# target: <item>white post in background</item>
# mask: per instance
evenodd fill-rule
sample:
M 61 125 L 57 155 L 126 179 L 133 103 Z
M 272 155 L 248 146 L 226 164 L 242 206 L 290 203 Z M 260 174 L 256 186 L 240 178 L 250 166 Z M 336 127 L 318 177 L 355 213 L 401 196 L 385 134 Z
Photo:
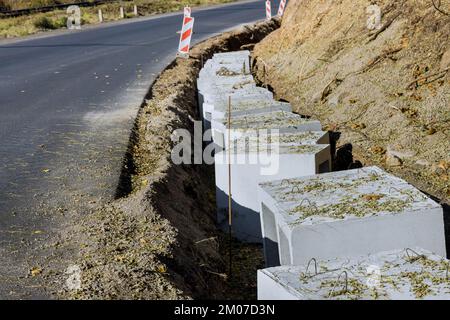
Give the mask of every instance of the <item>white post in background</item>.
M 138 10 L 137 5 L 134 5 L 134 15 L 137 16 L 138 16 Z
M 122 7 L 120 7 L 120 18 L 123 19 L 125 18 L 124 12 L 124 8 Z
M 190 7 L 185 7 L 184 10 L 184 16 L 187 17 L 191 17 L 191 13 L 192 11 Z
M 104 22 L 103 21 L 103 14 L 101 9 L 99 9 L 98 12 L 98 18 L 100 23 Z
M 266 2 L 266 19 L 269 20 L 272 18 L 271 9 L 271 2 L 272 1 L 268 0 Z
M 281 0 L 280 3 L 278 12 L 278 16 L 281 17 L 283 16 L 285 9 L 287 0 Z

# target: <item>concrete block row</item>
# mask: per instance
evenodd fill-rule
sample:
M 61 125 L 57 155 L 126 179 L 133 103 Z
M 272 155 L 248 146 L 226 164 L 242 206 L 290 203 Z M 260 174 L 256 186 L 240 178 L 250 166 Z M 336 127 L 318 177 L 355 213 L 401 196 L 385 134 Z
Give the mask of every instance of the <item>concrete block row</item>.
M 258 271 L 258 299 L 273 299 L 449 299 L 450 280 L 448 276 L 449 261 L 445 259 L 446 251 L 443 208 L 418 190 L 403 180 L 391 175 L 376 167 L 367 168 L 259 183 L 259 193 L 263 243 L 267 269 Z M 405 248 L 401 254 L 398 248 Z
M 328 133 L 321 131 L 321 123 L 292 113 L 291 104 L 275 101 L 271 92 L 257 86 L 249 72 L 249 51 L 216 55 L 206 63 L 198 79 L 200 111 L 205 129 L 211 129 L 213 141 L 217 148 L 214 158 L 218 225 L 227 231 L 229 220 L 229 195 L 231 191 L 232 226 L 234 236 L 243 241 L 263 243 L 267 269 L 258 271 L 258 298 L 263 299 L 367 299 L 375 298 L 399 299 L 447 297 L 449 280 L 442 277 L 443 266 L 449 264 L 443 257 L 446 253 L 442 207 L 405 181 L 374 167 L 331 173 L 331 156 Z M 369 278 L 364 272 L 365 266 L 390 277 L 388 284 L 376 283 L 377 288 L 360 282 Z M 417 278 L 409 279 L 423 267 L 420 263 L 424 264 L 431 282 L 427 282 L 428 289 L 418 293 Z
M 260 182 L 331 171 L 331 157 L 328 134 L 321 131 L 321 122 L 307 119 L 293 113 L 289 103 L 275 101 L 271 92 L 256 85 L 246 65 L 249 60 L 249 51 L 244 52 L 220 54 L 207 61 L 199 76 L 198 83 L 200 110 L 205 130 L 212 129 L 212 139 L 218 150 L 215 155 L 216 191 L 218 223 L 225 231 L 228 227 L 228 205 L 230 186 L 233 195 L 232 199 L 233 235 L 242 241 L 262 243 L 262 236 L 257 189 Z M 227 124 L 230 111 L 231 124 Z M 228 134 L 232 145 L 228 145 Z M 231 181 L 228 177 L 231 167 Z

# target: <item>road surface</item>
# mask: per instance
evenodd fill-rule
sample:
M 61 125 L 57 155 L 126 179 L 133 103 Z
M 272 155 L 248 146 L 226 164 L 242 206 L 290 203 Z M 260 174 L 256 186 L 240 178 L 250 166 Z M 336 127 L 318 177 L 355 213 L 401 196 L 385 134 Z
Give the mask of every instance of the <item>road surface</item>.
M 39 275 L 42 265 L 54 264 L 55 269 L 61 268 L 65 261 L 47 257 L 66 256 L 68 264 L 72 255 L 76 255 L 76 248 L 65 247 L 58 252 L 58 242 L 49 243 L 56 232 L 72 222 L 77 215 L 88 214 L 91 209 L 114 198 L 123 159 L 135 115 L 155 76 L 174 58 L 178 44 L 181 19 L 180 13 L 84 28 L 84 30 L 46 35 L 18 41 L 0 42 L 0 254 L 2 258 L 0 266 L 0 298 L 11 299 L 52 298 L 61 284 L 47 283 L 45 277 Z M 237 25 L 263 19 L 265 15 L 264 1 L 258 0 L 192 11 L 196 19 L 194 43 Z

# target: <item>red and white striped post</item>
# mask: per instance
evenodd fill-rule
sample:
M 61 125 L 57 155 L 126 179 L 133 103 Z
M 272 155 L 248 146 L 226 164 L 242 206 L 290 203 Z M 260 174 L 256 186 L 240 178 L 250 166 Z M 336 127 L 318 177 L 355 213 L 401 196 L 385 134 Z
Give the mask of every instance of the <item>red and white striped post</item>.
M 272 18 L 271 9 L 271 2 L 272 1 L 268 0 L 266 2 L 266 19 L 269 20 Z
M 280 3 L 278 12 L 278 16 L 281 17 L 283 16 L 285 9 L 287 0 L 281 0 Z
M 181 32 L 178 54 L 180 56 L 185 57 L 189 54 L 190 44 L 193 32 L 194 21 L 195 19 L 189 16 L 184 16 L 182 29 Z
M 192 11 L 190 7 L 185 7 L 184 10 L 184 16 L 187 17 L 191 17 L 191 15 Z

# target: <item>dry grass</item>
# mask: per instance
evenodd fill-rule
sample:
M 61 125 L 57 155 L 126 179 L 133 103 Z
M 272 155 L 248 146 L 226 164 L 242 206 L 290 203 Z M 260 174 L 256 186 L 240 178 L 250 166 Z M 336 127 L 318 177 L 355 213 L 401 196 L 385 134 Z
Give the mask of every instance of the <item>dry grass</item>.
M 56 10 L 48 13 L 40 13 L 11 18 L 0 19 L 0 38 L 13 38 L 33 34 L 51 29 L 58 29 L 66 27 L 66 22 L 67 14 L 65 10 Z M 192 6 L 200 6 L 233 2 L 237 0 L 137 0 L 130 2 L 123 2 L 126 14 L 126 18 L 131 18 L 134 4 L 138 6 L 140 16 L 151 15 L 178 11 L 187 5 Z M 98 24 L 98 10 L 102 9 L 105 22 L 119 20 L 119 13 L 120 3 L 112 3 L 98 6 L 81 8 L 82 16 L 82 24 Z M 46 2 L 51 4 L 54 0 L 42 0 L 37 1 L 21 1 L 29 3 Z M 10 0 L 0 0 L 0 8 L 2 3 L 6 3 Z M 18 3 L 12 8 L 23 8 Z M 45 19 L 45 23 L 39 23 Z

